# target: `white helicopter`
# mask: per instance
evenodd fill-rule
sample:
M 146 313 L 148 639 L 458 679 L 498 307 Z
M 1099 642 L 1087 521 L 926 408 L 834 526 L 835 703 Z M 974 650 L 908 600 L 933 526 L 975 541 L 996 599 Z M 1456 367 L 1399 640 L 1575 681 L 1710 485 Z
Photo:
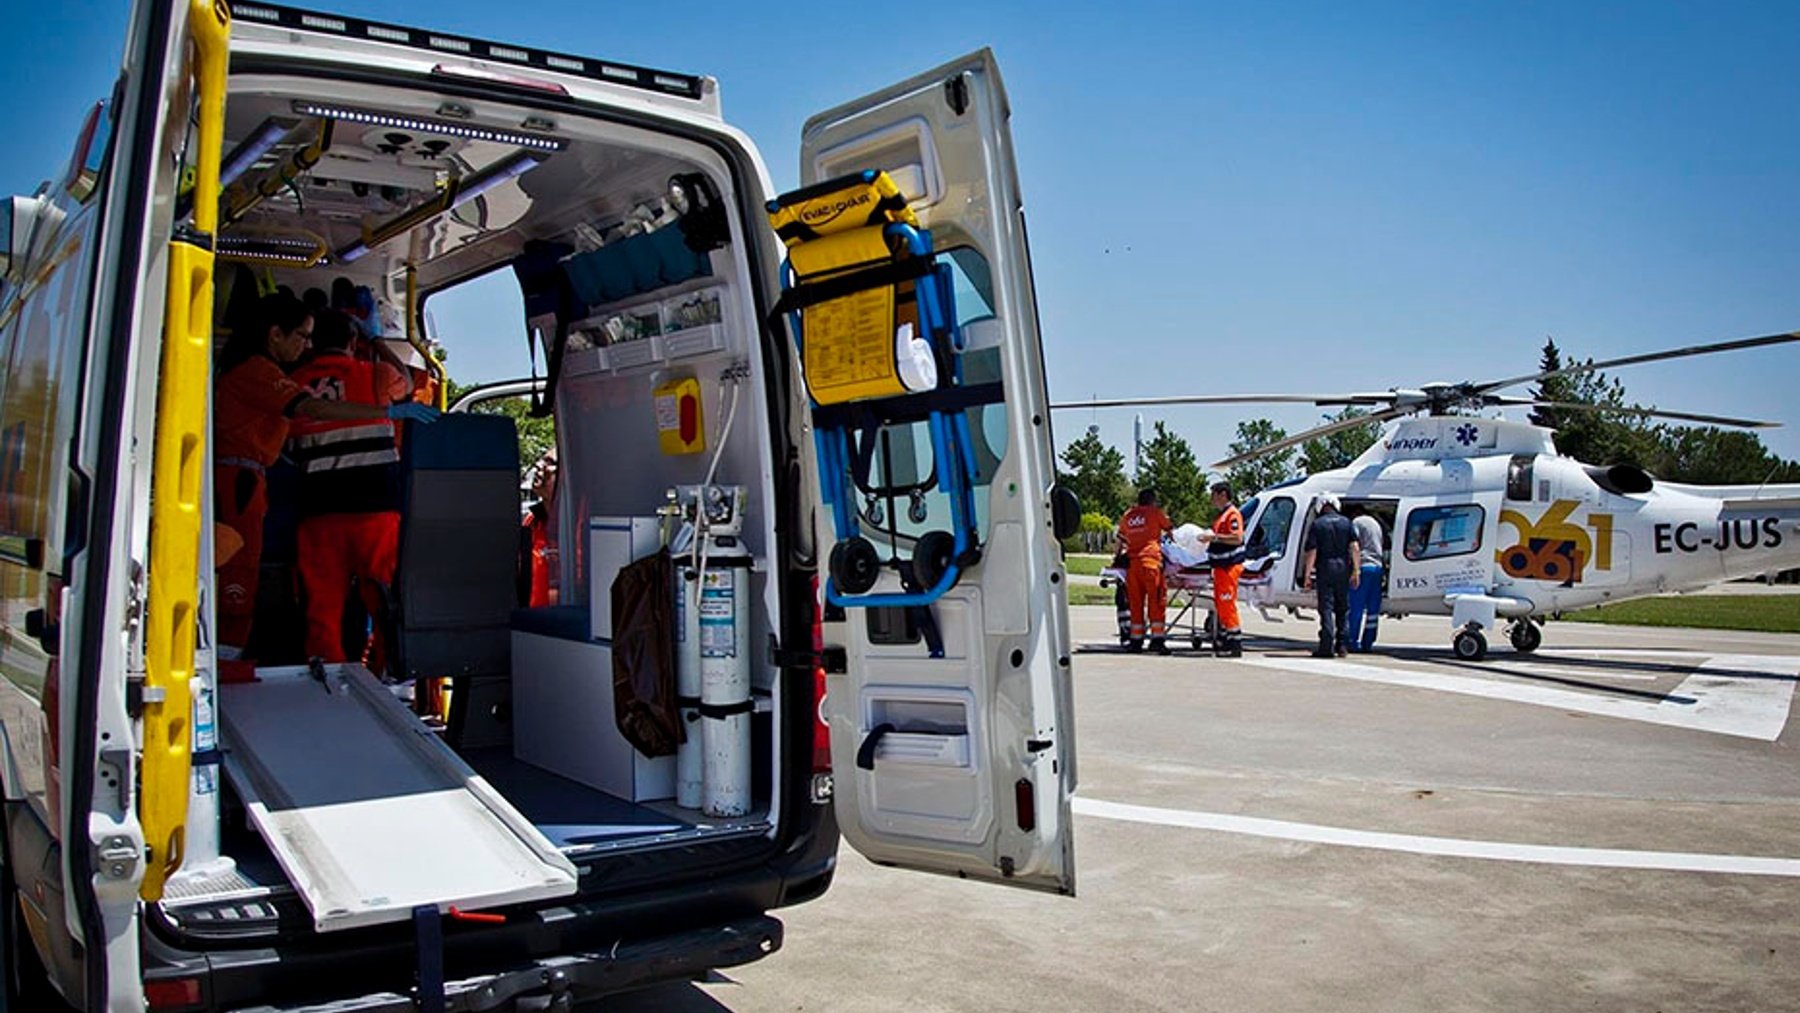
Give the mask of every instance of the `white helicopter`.
M 1240 598 L 1255 607 L 1312 607 L 1317 599 L 1301 587 L 1302 541 L 1323 494 L 1335 494 L 1346 511 L 1358 507 L 1374 515 L 1391 536 L 1383 614 L 1450 615 L 1453 651 L 1460 660 L 1480 660 L 1488 650 L 1487 634 L 1504 618 L 1512 647 L 1527 654 L 1541 646 L 1543 618 L 1579 608 L 1667 592 L 1697 590 L 1722 581 L 1800 566 L 1800 485 L 1702 486 L 1663 482 L 1633 465 L 1596 466 L 1557 454 L 1550 429 L 1477 414 L 1495 406 L 1539 405 L 1580 410 L 1595 407 L 1496 393 L 1503 389 L 1558 376 L 1681 357 L 1800 341 L 1796 332 L 1637 355 L 1482 383 L 1432 383 L 1419 388 L 1339 395 L 1206 395 L 1058 403 L 1052 409 L 1274 402 L 1369 406 L 1369 415 L 1329 423 L 1211 465 L 1218 470 L 1352 426 L 1387 422 L 1378 440 L 1350 464 L 1264 489 L 1242 508 L 1251 532 Z M 1780 423 L 1652 409 L 1607 407 L 1605 411 L 1743 428 L 1774 427 Z

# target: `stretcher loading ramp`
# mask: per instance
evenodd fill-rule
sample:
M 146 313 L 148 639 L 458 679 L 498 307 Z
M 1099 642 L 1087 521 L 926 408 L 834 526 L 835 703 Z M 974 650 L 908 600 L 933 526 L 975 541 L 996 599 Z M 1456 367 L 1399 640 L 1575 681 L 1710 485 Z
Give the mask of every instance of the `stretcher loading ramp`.
M 320 932 L 408 920 L 416 906 L 475 909 L 568 896 L 576 891 L 577 870 L 557 849 L 361 665 L 324 665 L 321 678 L 306 666 L 258 669 L 258 682 L 220 686 L 220 712 L 226 773 L 243 800 L 252 822 L 307 905 Z

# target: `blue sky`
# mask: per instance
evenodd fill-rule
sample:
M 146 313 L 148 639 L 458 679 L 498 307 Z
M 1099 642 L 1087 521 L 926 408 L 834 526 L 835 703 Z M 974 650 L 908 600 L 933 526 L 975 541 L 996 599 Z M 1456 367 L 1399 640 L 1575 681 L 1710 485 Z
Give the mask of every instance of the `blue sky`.
M 759 142 L 778 187 L 795 183 L 797 132 L 806 115 L 983 44 L 995 48 L 1007 83 L 1031 232 L 1052 397 L 1365 389 L 1526 373 L 1547 334 L 1572 353 L 1599 357 L 1800 328 L 1800 137 L 1793 125 L 1800 98 L 1800 5 L 1788 3 L 1270 3 L 1266 4 L 1030 3 L 886 7 L 893 32 L 878 31 L 874 13 L 832 4 L 335 2 L 328 9 L 719 77 L 727 116 Z M 86 105 L 110 88 L 126 13 L 120 4 L 68 2 L 0 8 L 0 76 L 8 95 L 0 186 L 23 193 L 62 166 Z M 1764 437 L 1780 454 L 1800 458 L 1800 345 L 1621 372 L 1633 399 L 1672 408 L 1766 417 L 1790 425 Z M 1208 461 L 1222 455 L 1236 421 L 1262 414 L 1295 431 L 1317 417 L 1312 408 L 1173 408 L 1158 413 Z M 1059 443 L 1098 422 L 1107 441 L 1129 450 L 1129 412 L 1059 414 Z M 471 380 L 512 367 L 457 343 L 458 327 L 438 314 L 452 341 L 452 368 Z M 453 316 L 474 332 L 513 312 L 499 300 Z

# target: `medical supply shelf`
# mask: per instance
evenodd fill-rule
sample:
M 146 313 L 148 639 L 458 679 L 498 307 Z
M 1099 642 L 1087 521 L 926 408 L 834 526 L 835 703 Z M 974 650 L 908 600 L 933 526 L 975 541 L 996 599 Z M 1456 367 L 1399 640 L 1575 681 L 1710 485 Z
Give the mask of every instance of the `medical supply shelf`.
M 606 322 L 632 318 L 638 327 L 653 326 L 660 332 L 581 348 L 568 348 L 564 354 L 563 374 L 571 377 L 598 373 L 633 374 L 671 362 L 721 351 L 727 347 L 726 331 L 722 316 L 725 303 L 722 285 L 689 288 L 657 299 L 611 306 L 571 325 L 571 340 L 579 333 L 588 341 L 604 340 Z M 694 315 L 698 301 L 701 313 L 716 317 L 710 322 L 669 330 L 677 320 Z M 710 314 L 703 308 L 710 301 Z

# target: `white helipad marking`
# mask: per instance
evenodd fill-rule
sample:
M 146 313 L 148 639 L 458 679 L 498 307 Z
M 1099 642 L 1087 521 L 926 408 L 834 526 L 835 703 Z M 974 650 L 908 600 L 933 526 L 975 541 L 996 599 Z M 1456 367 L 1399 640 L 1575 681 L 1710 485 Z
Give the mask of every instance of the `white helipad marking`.
M 1145 806 L 1078 797 L 1071 800 L 1075 814 L 1123 821 L 1217 831 L 1284 840 L 1449 857 L 1588 867 L 1722 873 L 1800 878 L 1800 859 L 1712 854 L 1535 845 L 1422 836 L 1331 827 L 1277 820 Z
M 1757 655 L 1712 655 L 1662 701 L 1491 679 L 1324 659 L 1264 657 L 1245 657 L 1241 663 L 1279 670 L 1448 692 L 1766 741 L 1778 739 L 1787 722 L 1800 659 Z

